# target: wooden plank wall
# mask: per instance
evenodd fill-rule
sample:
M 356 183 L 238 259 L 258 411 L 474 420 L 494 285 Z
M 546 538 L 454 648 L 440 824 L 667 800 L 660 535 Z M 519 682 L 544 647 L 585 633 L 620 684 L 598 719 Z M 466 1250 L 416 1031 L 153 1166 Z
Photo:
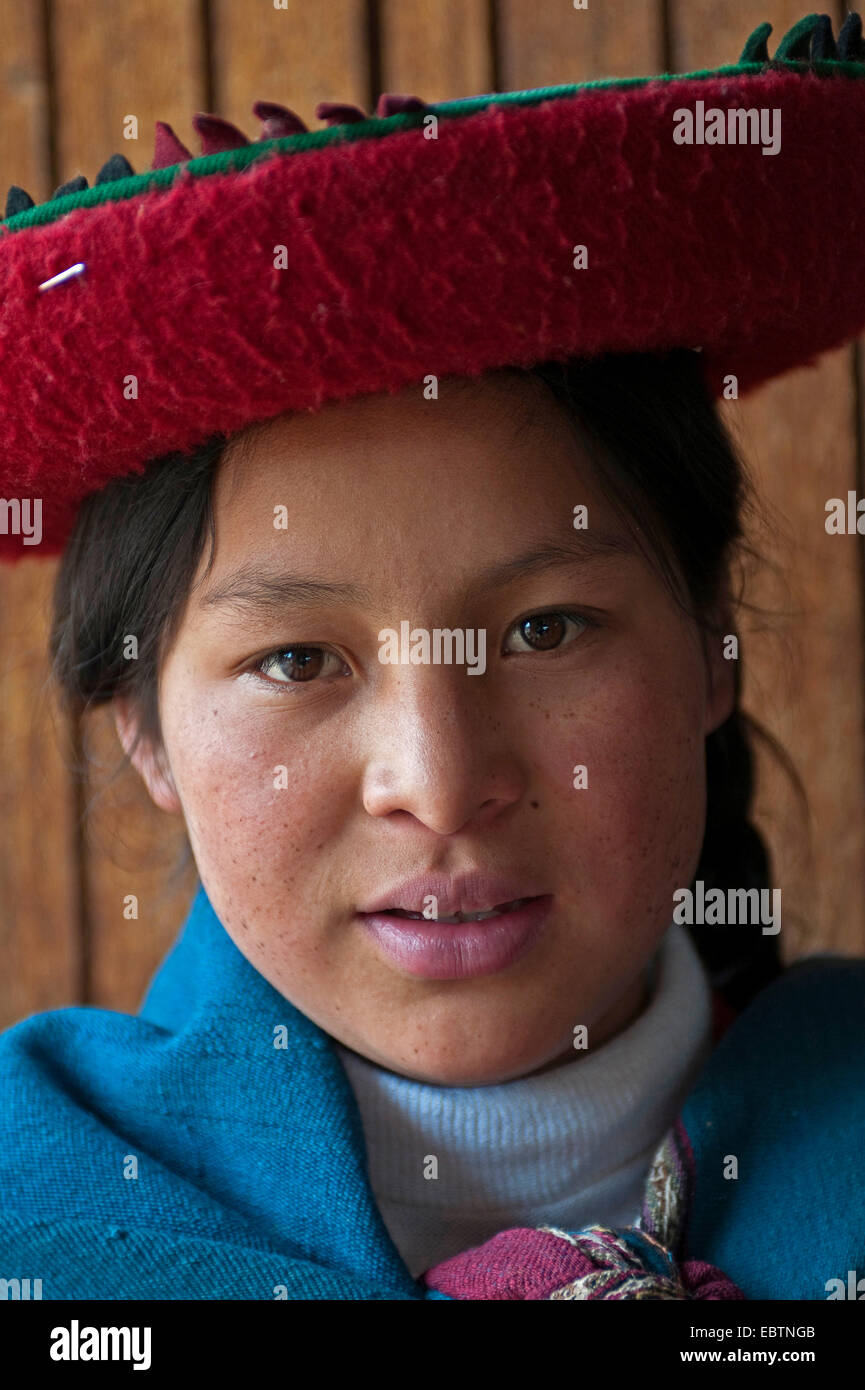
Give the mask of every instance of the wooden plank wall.
M 54 0 L 28 6 L 0 0 L 4 42 L 0 65 L 0 165 L 4 187 L 17 182 L 41 202 L 61 182 L 82 171 L 90 181 L 105 158 L 120 149 L 139 172 L 151 163 L 154 120 L 166 119 L 194 152 L 193 110 L 216 111 L 254 135 L 253 99 L 285 102 L 314 127 L 317 101 L 342 99 L 371 109 L 380 90 L 415 93 L 428 100 L 605 77 L 691 70 L 737 60 L 746 36 L 765 18 L 775 26 L 770 45 L 807 10 L 798 0 L 592 0 L 583 12 L 566 0 L 333 0 L 324 5 L 288 0 L 282 9 L 265 0 Z M 860 539 L 825 535 L 824 500 L 862 486 L 862 368 L 858 344 L 723 409 L 753 473 L 765 513 L 754 542 L 772 563 L 747 594 L 768 612 L 748 620 L 743 646 L 748 706 L 791 752 L 809 797 L 810 825 L 771 760 L 761 757 L 759 822 L 769 836 L 785 901 L 783 940 L 788 957 L 820 946 L 858 954 L 865 951 L 865 814 L 863 810 L 863 569 Z M 194 880 L 168 878 L 183 837 L 180 824 L 151 807 L 134 773 L 110 781 L 121 751 L 105 710 L 82 729 L 70 728 L 46 684 L 47 607 L 56 562 L 28 558 L 13 568 L 0 565 L 0 757 L 0 1027 L 39 1009 L 79 1002 L 132 1010 L 186 913 Z M 85 751 L 92 763 L 86 784 L 78 789 L 72 767 Z M 131 892 L 140 900 L 139 920 L 124 921 L 121 902 Z M 123 139 L 123 121 L 138 118 L 138 140 Z M 826 4 L 840 25 L 846 6 Z

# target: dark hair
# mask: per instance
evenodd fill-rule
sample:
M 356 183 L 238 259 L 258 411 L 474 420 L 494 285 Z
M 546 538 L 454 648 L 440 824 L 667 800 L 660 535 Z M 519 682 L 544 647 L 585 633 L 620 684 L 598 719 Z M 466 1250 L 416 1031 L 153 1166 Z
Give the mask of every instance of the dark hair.
M 743 516 L 751 504 L 744 468 L 705 384 L 697 352 L 677 350 L 664 354 L 626 354 L 516 369 L 543 383 L 564 408 L 608 498 L 623 515 L 674 592 L 715 641 L 722 639 L 714 613 L 726 592 L 732 565 L 744 553 Z M 161 750 L 157 683 L 162 656 L 174 638 L 209 531 L 213 559 L 212 483 L 227 440 L 216 435 L 192 455 L 168 455 L 150 464 L 144 473 L 115 480 L 84 500 L 57 574 L 50 645 L 54 674 L 74 716 L 121 695 L 133 701 L 140 717 L 139 737 Z M 769 738 L 739 710 L 740 662 L 735 661 L 736 706 L 730 718 L 706 739 L 707 821 L 696 877 L 713 889 L 770 887 L 768 851 L 750 819 L 754 776 L 749 733 Z M 733 926 L 691 931 L 713 985 L 738 1009 L 781 970 L 776 937 Z M 124 658 L 124 638 L 132 633 L 138 640 L 137 661 Z

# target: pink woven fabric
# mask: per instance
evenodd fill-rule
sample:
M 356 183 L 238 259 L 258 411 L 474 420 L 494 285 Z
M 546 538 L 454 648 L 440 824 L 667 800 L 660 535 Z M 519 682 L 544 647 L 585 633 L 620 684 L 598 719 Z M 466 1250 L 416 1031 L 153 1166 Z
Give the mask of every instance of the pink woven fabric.
M 591 1227 L 573 1234 L 551 1228 L 516 1228 L 502 1232 L 480 1246 L 444 1261 L 423 1275 L 424 1285 L 457 1300 L 597 1300 L 601 1299 L 706 1300 L 744 1299 L 744 1295 L 719 1269 L 696 1259 L 677 1267 L 671 1253 L 635 1227 L 617 1231 L 602 1227 Z

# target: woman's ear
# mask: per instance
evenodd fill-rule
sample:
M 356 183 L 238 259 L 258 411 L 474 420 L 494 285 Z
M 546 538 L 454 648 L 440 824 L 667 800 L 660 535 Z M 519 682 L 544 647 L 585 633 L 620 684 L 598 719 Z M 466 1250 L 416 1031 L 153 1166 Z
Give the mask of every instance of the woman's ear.
M 712 733 L 728 719 L 735 709 L 737 693 L 738 636 L 735 631 L 729 606 L 725 604 L 717 615 L 713 615 L 708 629 L 704 631 L 703 640 L 707 671 L 706 735 Z
M 139 717 L 132 702 L 122 697 L 116 697 L 113 703 L 115 727 L 124 750 L 144 782 L 153 801 L 159 808 L 171 813 L 182 814 L 182 808 L 171 771 L 163 748 L 154 749 L 151 741 L 143 737 L 135 744 L 140 726 Z

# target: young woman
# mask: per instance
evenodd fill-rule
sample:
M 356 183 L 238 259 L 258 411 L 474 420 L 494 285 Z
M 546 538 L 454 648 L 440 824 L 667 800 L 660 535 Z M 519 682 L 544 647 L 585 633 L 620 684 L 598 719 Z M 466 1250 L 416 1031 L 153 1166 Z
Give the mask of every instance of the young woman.
M 782 971 L 777 944 L 781 920 L 762 841 L 750 822 L 751 754 L 739 702 L 734 570 L 746 501 L 744 472 L 713 404 L 712 373 L 733 362 L 750 386 L 865 324 L 865 296 L 802 328 L 800 342 L 767 302 L 712 338 L 717 296 L 672 305 L 665 346 L 655 334 L 668 306 L 623 252 L 588 288 L 559 272 L 563 234 L 603 260 L 603 242 L 576 235 L 572 209 L 553 198 L 531 245 L 513 250 L 507 207 L 492 205 L 506 150 L 517 160 L 516 192 L 563 166 L 553 193 L 566 197 L 568 142 L 588 113 L 602 142 L 625 112 L 662 130 L 690 92 L 730 91 L 730 75 L 636 88 L 562 94 L 460 111 L 406 103 L 365 131 L 339 108 L 341 139 L 322 146 L 274 127 L 275 157 L 86 201 L 40 228 L 35 208 L 0 247 L 78 256 L 98 290 L 111 230 L 159 238 L 171 223 L 208 238 L 207 213 L 222 202 L 226 269 L 280 242 L 276 176 L 314 227 L 322 257 L 287 256 L 290 282 L 309 309 L 302 352 L 248 294 L 285 301 L 280 269 L 217 281 L 198 321 L 167 322 L 141 298 L 129 308 L 126 371 L 150 384 L 144 419 L 92 389 L 77 447 L 89 465 L 67 486 L 53 473 L 46 547 L 62 548 L 52 643 L 56 674 L 74 712 L 111 700 L 121 741 L 158 807 L 183 818 L 200 883 L 188 920 L 136 1017 L 77 1007 L 25 1019 L 0 1039 L 0 1242 L 6 1265 L 40 1271 L 46 1298 L 818 1298 L 865 1263 L 858 1162 L 865 1126 L 858 1090 L 865 965 L 832 959 Z M 328 218 L 342 192 L 366 188 L 383 214 L 400 177 L 417 206 L 428 195 L 441 213 L 416 298 L 392 290 L 393 247 L 367 236 L 368 285 L 347 275 Z M 736 71 L 740 100 L 771 93 L 796 132 L 801 102 L 833 119 L 861 120 L 865 87 L 839 71 L 861 60 L 823 56 L 811 25 L 809 54 L 767 69 L 754 42 Z M 765 177 L 751 150 L 718 167 L 712 197 Z M 74 319 L 76 346 L 109 326 L 110 301 Z M 489 200 L 468 227 L 460 205 L 488 165 Z M 264 399 L 262 367 L 277 340 L 293 353 Z M 781 162 L 768 215 L 780 223 L 793 195 Z M 182 335 L 193 334 L 215 376 L 205 400 L 193 394 L 203 368 Z M 192 259 L 181 238 L 165 292 L 178 295 Z M 633 332 L 622 335 L 609 311 L 620 293 L 633 308 Z M 465 278 L 460 257 L 482 245 L 495 264 Z M 849 240 L 865 211 L 861 187 L 839 220 Z M 442 297 L 475 329 L 466 339 L 440 314 Z M 645 225 L 641 186 L 628 202 L 633 230 Z M 90 371 L 109 379 L 103 338 Z M 173 385 L 176 417 L 153 388 Z M 32 447 L 50 454 L 51 419 Z M 442 118 L 425 146 L 421 121 Z

